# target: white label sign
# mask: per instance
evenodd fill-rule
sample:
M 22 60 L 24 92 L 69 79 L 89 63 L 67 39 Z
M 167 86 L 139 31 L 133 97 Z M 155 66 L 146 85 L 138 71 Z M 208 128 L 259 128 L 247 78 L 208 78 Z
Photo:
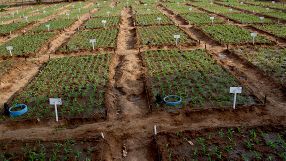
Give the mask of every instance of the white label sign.
M 9 50 L 13 50 L 13 46 L 7 46 L 6 49 Z
M 9 52 L 10 56 L 12 56 L 12 54 L 13 46 L 7 46 L 6 48 Z
M 49 98 L 49 101 L 50 105 L 62 105 L 62 101 L 61 98 Z
M 175 40 L 176 39 L 180 38 L 180 35 L 174 35 Z
M 252 34 L 251 32 L 251 37 L 256 37 L 257 35 L 256 31 L 255 33 L 254 31 Z
M 161 17 L 157 17 L 157 20 L 160 21 L 163 19 Z
M 230 87 L 230 88 L 229 92 L 232 93 L 242 93 L 242 87 Z
M 242 87 L 230 87 L 230 93 L 233 93 L 234 94 L 233 105 L 233 109 L 237 108 L 236 107 L 236 104 L 237 94 L 242 92 Z
M 105 20 L 100 21 L 104 24 L 106 24 L 108 22 Z
M 90 39 L 89 41 L 92 45 L 93 50 L 95 50 L 95 47 L 96 39 Z
M 90 39 L 90 41 L 88 42 L 92 43 L 96 43 L 96 39 Z
M 260 20 L 264 20 L 264 17 L 260 17 L 259 16 Z
M 189 11 L 192 11 L 192 8 L 190 6 Z

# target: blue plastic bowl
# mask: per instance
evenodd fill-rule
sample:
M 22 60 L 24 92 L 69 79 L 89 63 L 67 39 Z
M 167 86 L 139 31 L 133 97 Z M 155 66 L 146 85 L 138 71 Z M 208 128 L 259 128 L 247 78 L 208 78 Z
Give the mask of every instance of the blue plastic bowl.
M 23 104 L 16 104 L 16 105 L 9 108 L 10 116 L 13 117 L 17 117 L 22 115 L 26 113 L 27 111 L 28 113 L 28 109 L 27 105 Z M 22 107 L 22 109 L 18 111 L 13 111 L 11 110 L 18 107 Z
M 169 95 L 165 97 L 164 96 L 164 101 L 166 105 L 171 106 L 173 106 L 180 105 L 182 101 L 182 98 L 180 96 L 174 95 Z M 168 101 L 166 100 L 170 98 L 175 98 L 177 100 L 179 101 Z

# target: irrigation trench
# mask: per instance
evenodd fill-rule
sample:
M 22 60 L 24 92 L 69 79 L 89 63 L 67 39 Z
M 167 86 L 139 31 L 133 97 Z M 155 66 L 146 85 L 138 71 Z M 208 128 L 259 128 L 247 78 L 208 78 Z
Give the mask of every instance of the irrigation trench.
M 200 46 L 194 48 L 203 48 L 207 47 L 208 53 L 212 55 L 215 60 L 234 75 L 245 85 L 251 89 L 259 98 L 263 98 L 267 93 L 267 104 L 263 107 L 255 107 L 248 109 L 227 110 L 217 111 L 187 111 L 180 113 L 169 113 L 165 111 L 156 111 L 150 112 L 149 109 L 145 92 L 144 75 L 145 70 L 142 64 L 139 52 L 135 47 L 136 38 L 136 34 L 132 16 L 132 8 L 123 8 L 121 15 L 121 21 L 117 44 L 117 48 L 113 56 L 110 68 L 110 87 L 108 91 L 107 120 L 101 122 L 81 124 L 72 123 L 62 120 L 58 124 L 52 121 L 22 124 L 15 122 L 11 122 L 0 124 L 0 140 L 10 139 L 21 140 L 59 140 L 70 138 L 91 137 L 103 132 L 108 143 L 111 151 L 107 160 L 128 160 L 133 161 L 156 160 L 156 153 L 152 146 L 153 130 L 154 125 L 157 125 L 159 131 L 169 131 L 194 130 L 211 127 L 250 126 L 276 124 L 286 124 L 285 97 L 279 89 L 278 85 L 274 84 L 270 79 L 238 58 L 229 54 L 225 54 L 225 58 L 221 59 L 221 55 L 227 47 L 219 45 L 215 42 L 206 38 L 205 35 L 186 23 L 179 17 L 173 14 L 162 6 L 158 6 L 159 10 L 170 18 L 189 35 L 194 39 L 201 41 Z M 10 97 L 13 93 L 26 85 L 29 81 L 38 71 L 40 65 L 49 60 L 47 54 L 42 54 L 38 53 L 39 58 L 30 59 L 26 63 L 28 67 L 21 69 L 16 69 L 9 73 L 7 77 L 1 80 L 0 88 L 1 94 L 0 96 L 1 104 Z M 80 20 L 76 22 L 70 28 L 51 43 L 50 47 L 45 49 L 40 53 L 49 53 L 52 57 L 60 57 L 53 54 L 55 50 L 77 31 L 75 30 L 86 21 L 90 15 L 88 14 L 82 16 Z M 12 83 L 8 83 L 18 75 L 23 76 Z M 127 150 L 127 155 L 123 154 L 123 150 Z

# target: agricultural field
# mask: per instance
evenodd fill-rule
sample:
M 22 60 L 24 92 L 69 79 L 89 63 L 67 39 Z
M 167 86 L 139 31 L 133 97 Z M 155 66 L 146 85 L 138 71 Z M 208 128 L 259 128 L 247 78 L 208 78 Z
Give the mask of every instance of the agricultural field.
M 274 161 L 286 160 L 286 36 L 285 2 L 275 1 L 250 0 L 246 1 L 228 0 L 112 0 L 60 1 L 15 1 L 0 0 L 0 161 L 42 160 L 57 161 L 67 160 L 94 161 L 187 161 L 195 160 Z
M 148 84 L 150 87 L 150 94 L 154 103 L 155 101 L 159 102 L 158 98 L 162 99 L 167 96 L 176 93 L 185 100 L 184 105 L 189 105 L 195 108 L 204 108 L 210 106 L 216 107 L 221 106 L 222 107 L 231 105 L 232 101 L 231 95 L 228 95 L 228 88 L 224 88 L 226 85 L 239 86 L 239 82 L 220 66 L 215 63 L 213 59 L 202 50 L 195 50 L 187 52 L 169 51 L 155 51 L 145 52 L 143 56 L 147 66 L 148 72 L 147 79 L 148 77 Z M 245 105 L 255 104 L 255 98 L 251 97 L 249 91 L 245 90 L 245 93 L 238 98 L 238 104 Z
M 286 86 L 286 51 L 285 49 L 265 48 L 258 48 L 253 51 L 249 52 L 249 49 L 238 49 L 234 51 L 234 52 L 243 57 L 251 63 L 256 66 L 261 70 L 272 77 L 285 86 Z
M 18 147 L 15 148 L 15 143 L 11 142 L 7 143 L 1 143 L 0 150 L 1 154 L 0 155 L 0 160 L 46 160 L 44 159 L 53 160 L 66 160 L 70 159 L 77 160 L 91 160 L 100 159 L 104 157 L 104 151 L 101 149 L 107 149 L 108 147 L 107 143 L 99 136 L 98 137 L 81 140 L 67 139 L 63 141 L 48 141 L 22 142 L 17 145 Z
M 274 127 L 260 127 L 246 128 L 240 127 L 218 128 L 208 129 L 197 131 L 188 131 L 167 133 L 165 132 L 159 133 L 156 139 L 156 143 L 162 156 L 161 160 L 187 160 L 191 159 L 200 160 L 209 160 L 213 159 L 220 160 L 259 160 L 286 160 L 286 155 L 285 151 L 286 149 L 285 131 L 285 126 L 278 126 Z
M 162 14 L 147 14 L 143 15 L 136 15 L 135 19 L 137 27 L 138 26 L 142 26 L 159 25 L 171 25 L 172 23 L 172 21 L 166 16 Z
M 176 40 L 174 37 L 174 35 L 180 35 L 180 40 L 179 38 L 177 46 L 178 45 L 194 44 L 196 42 L 187 35 L 179 28 L 173 25 L 169 25 L 165 26 L 157 26 L 143 27 L 137 28 L 137 34 L 139 38 L 139 44 L 143 46 L 162 46 L 166 45 L 166 46 L 170 45 L 172 46 L 176 46 Z
M 270 19 L 266 18 L 253 15 L 241 13 L 236 13 L 238 14 L 233 13 L 231 14 L 225 14 L 226 17 L 233 20 L 237 21 L 243 24 L 261 23 L 272 23 L 274 22 Z
M 120 18 L 116 16 L 112 17 L 105 17 L 93 18 L 87 21 L 85 25 L 85 28 L 90 29 L 103 28 L 118 27 L 120 22 Z
M 81 31 L 76 34 L 63 46 L 59 49 L 59 52 L 71 52 L 85 50 L 93 50 L 93 46 L 91 42 L 90 44 L 90 39 L 96 39 L 95 48 L 109 48 L 114 49 L 116 46 L 116 39 L 118 31 L 118 29 L 100 29 L 96 30 L 85 30 Z
M 201 25 L 210 24 L 208 25 L 215 24 L 224 23 L 224 20 L 218 17 L 213 16 L 209 14 L 203 13 L 193 13 L 189 14 L 181 14 L 181 15 L 184 19 L 188 21 L 189 24 L 192 24 L 200 26 Z M 209 17 L 214 17 L 214 19 L 213 20 Z
M 54 33 L 50 32 L 51 33 L 41 33 L 35 34 L 31 33 L 18 37 L 15 38 L 0 46 L 0 56 L 4 56 L 6 57 L 11 55 L 7 49 L 7 46 L 12 46 L 13 48 L 12 52 L 12 56 L 27 56 L 31 54 L 34 54 L 37 50 L 41 49 L 40 48 L 43 44 L 54 36 Z
M 170 10 L 177 14 L 191 13 L 196 12 L 194 13 L 199 12 L 203 12 L 193 7 L 185 5 L 182 5 L 174 3 L 164 3 L 164 6 Z
M 191 5 L 202 8 L 205 10 L 209 11 L 210 12 L 223 14 L 230 13 L 235 13 L 240 11 L 231 8 L 225 7 L 221 5 L 219 5 L 212 3 L 204 1 L 205 2 L 201 2 L 189 3 Z
M 282 38 L 286 38 L 286 27 L 285 25 L 269 24 L 268 25 L 266 24 L 264 25 L 257 25 L 253 26 L 261 30 L 272 34 L 278 37 Z
M 215 40 L 222 44 L 240 44 L 253 43 L 253 39 L 251 36 L 251 32 L 248 31 L 237 26 L 231 25 L 214 25 L 210 26 L 204 26 L 203 25 L 202 30 Z M 270 43 L 272 42 L 265 37 L 260 35 L 258 35 L 255 39 L 255 43 L 263 44 Z
M 39 26 L 35 28 L 33 28 L 32 32 L 46 32 L 61 31 L 67 28 L 72 25 L 75 21 L 74 19 L 64 19 L 58 18 L 60 19 L 55 19 L 47 22 L 47 23 L 42 24 Z
M 223 4 L 235 7 L 239 9 L 240 9 L 252 12 L 259 13 L 267 13 L 273 12 L 277 11 L 266 7 L 260 6 L 248 5 L 242 2 L 242 3 L 236 1 L 232 1 L 230 2 L 223 2 Z
M 48 62 L 43 69 L 24 90 L 24 91 L 15 96 L 11 101 L 11 104 L 24 103 L 30 106 L 30 112 L 24 117 L 31 118 L 45 118 L 52 117 L 52 108 L 49 108 L 49 104 L 47 104 L 47 100 L 51 97 L 61 97 L 65 102 L 58 114 L 63 117 L 78 117 L 76 116 L 92 117 L 96 119 L 100 119 L 105 118 L 106 113 L 104 103 L 106 85 L 108 82 L 108 71 L 110 59 L 110 54 L 100 54 L 96 56 L 71 57 L 55 59 Z

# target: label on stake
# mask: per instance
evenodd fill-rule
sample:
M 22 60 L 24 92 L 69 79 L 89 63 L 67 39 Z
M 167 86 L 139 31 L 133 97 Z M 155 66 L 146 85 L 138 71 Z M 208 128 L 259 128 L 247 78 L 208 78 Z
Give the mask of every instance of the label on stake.
M 175 40 L 176 39 L 180 38 L 180 35 L 174 35 Z
M 11 57 L 12 55 L 13 46 L 8 46 L 5 48 L 9 51 L 10 55 Z
M 236 101 L 237 95 L 238 93 L 242 93 L 242 87 L 230 87 L 230 91 L 229 89 L 230 93 L 233 93 L 234 94 L 233 105 L 233 109 L 235 109 L 236 105 Z
M 232 93 L 242 93 L 242 87 L 230 87 L 230 88 L 229 92 Z
M 49 98 L 49 101 L 50 105 L 54 105 L 56 118 L 56 122 L 58 122 L 58 114 L 57 105 L 62 105 L 62 101 L 61 98 Z
M 62 101 L 61 98 L 49 98 L 49 101 L 50 105 L 56 105 L 54 104 L 61 105 L 62 105 Z
M 89 41 L 92 45 L 93 50 L 95 50 L 95 47 L 96 39 L 90 39 Z

